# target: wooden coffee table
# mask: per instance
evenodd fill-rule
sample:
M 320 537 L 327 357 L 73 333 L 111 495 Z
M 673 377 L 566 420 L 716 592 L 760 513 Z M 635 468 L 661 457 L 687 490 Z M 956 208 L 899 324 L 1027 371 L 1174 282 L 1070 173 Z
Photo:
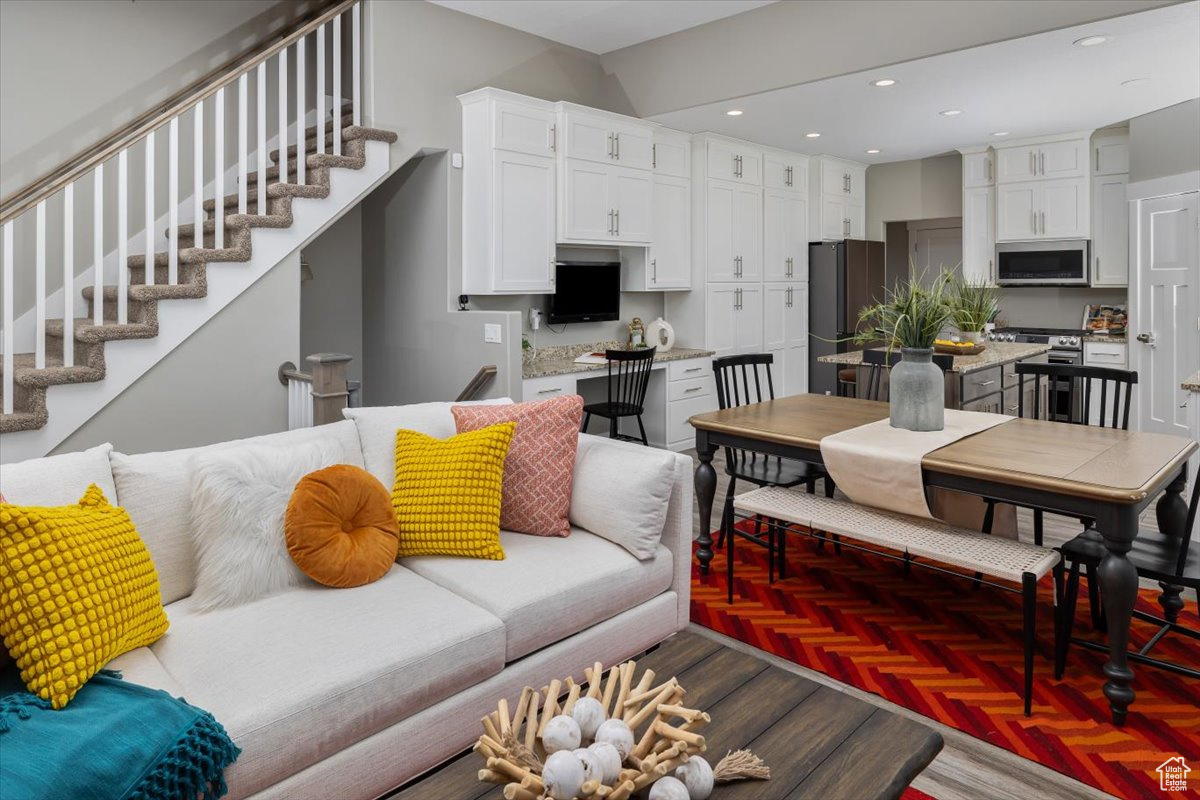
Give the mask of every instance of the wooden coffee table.
M 729 751 L 748 747 L 771 768 L 771 780 L 740 782 L 717 787 L 712 800 L 819 798 L 823 800 L 862 800 L 897 797 L 942 749 L 942 737 L 931 728 L 769 664 L 761 658 L 731 649 L 702 635 L 685 630 L 636 662 L 664 676 L 675 675 L 687 690 L 686 705 L 708 711 L 713 721 L 703 729 L 709 748 L 707 756 L 713 765 Z M 479 783 L 475 774 L 483 766 L 480 756 L 468 752 L 390 796 L 396 800 L 496 800 L 503 797 L 501 786 Z

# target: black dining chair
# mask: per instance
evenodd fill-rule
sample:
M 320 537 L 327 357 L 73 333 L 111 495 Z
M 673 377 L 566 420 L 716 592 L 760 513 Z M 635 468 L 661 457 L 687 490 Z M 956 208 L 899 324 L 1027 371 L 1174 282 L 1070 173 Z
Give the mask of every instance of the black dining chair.
M 780 526 L 769 524 L 764 526 L 762 518 L 755 517 L 755 529 L 753 533 L 737 531 L 734 520 L 733 501 L 738 480 L 742 480 L 759 487 L 774 486 L 789 488 L 805 483 L 810 494 L 815 490 L 815 480 L 824 477 L 826 496 L 832 496 L 834 487 L 828 475 L 814 466 L 798 461 L 726 447 L 725 452 L 725 471 L 729 478 L 717 547 L 728 545 L 727 562 L 729 603 L 733 603 L 733 545 L 735 536 L 767 548 L 769 556 L 769 583 L 774 581 L 776 561 L 778 557 L 781 577 L 785 576 L 783 532 L 777 543 L 775 530 Z M 773 400 L 775 395 L 772 373 L 773 353 L 761 353 L 730 356 L 714 359 L 713 364 L 719 409 L 724 409 Z
M 889 399 L 883 390 L 883 375 L 902 360 L 902 353 L 898 350 L 867 349 L 862 352 L 862 363 L 866 370 L 866 377 L 864 389 L 859 398 L 879 401 Z M 953 355 L 935 353 L 932 357 L 933 363 L 941 369 L 943 373 L 952 368 L 953 364 Z
M 1139 578 L 1159 581 L 1164 592 L 1159 601 L 1163 608 L 1163 618 L 1135 609 L 1132 614 L 1135 618 L 1158 624 L 1160 628 L 1139 651 L 1126 654 L 1130 660 L 1155 666 L 1193 678 L 1200 678 L 1200 670 L 1151 657 L 1148 652 L 1168 633 L 1174 631 L 1194 639 L 1200 639 L 1200 631 L 1179 625 L 1177 619 L 1184 605 L 1182 594 L 1185 589 L 1193 589 L 1200 607 L 1200 548 L 1191 547 L 1197 524 L 1197 514 L 1200 503 L 1200 477 L 1194 477 L 1183 537 L 1161 533 L 1157 528 L 1141 528 L 1126 556 L 1137 570 Z M 1058 604 L 1059 622 L 1056 626 L 1055 675 L 1060 679 L 1065 668 L 1069 646 L 1073 642 L 1089 648 L 1107 651 L 1107 644 L 1072 638 L 1081 564 L 1093 574 L 1107 552 L 1099 532 L 1090 528 L 1058 548 L 1064 557 L 1055 570 L 1056 586 L 1063 586 L 1062 576 L 1066 572 L 1065 595 Z
M 580 431 L 586 432 L 592 415 L 609 419 L 609 438 L 640 442 L 649 446 L 642 418 L 651 369 L 656 351 L 656 346 L 643 349 L 630 351 L 622 350 L 606 350 L 608 372 L 608 402 L 587 404 L 583 409 L 585 415 Z M 619 421 L 627 417 L 636 417 L 641 439 L 619 433 Z

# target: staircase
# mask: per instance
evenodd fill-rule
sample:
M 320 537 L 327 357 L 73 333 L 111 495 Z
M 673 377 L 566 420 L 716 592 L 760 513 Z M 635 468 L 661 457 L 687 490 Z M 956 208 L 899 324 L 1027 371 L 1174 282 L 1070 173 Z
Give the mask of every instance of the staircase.
M 397 135 L 361 125 L 360 9 L 358 0 L 335 2 L 265 45 L 191 86 L 166 112 L 130 125 L 142 131 L 123 131 L 5 201 L 0 208 L 3 238 L 3 342 L 0 427 L 0 460 L 8 462 L 46 454 L 263 275 L 351 208 L 390 172 L 389 147 Z M 144 220 L 143 231 L 129 234 L 130 167 L 141 155 Z M 47 242 L 62 237 L 61 290 L 47 293 Z M 92 267 L 79 275 L 74 238 L 77 227 L 92 234 Z M 16 319 L 14 277 L 35 285 L 33 307 Z M 77 182 L 92 199 L 90 214 L 75 215 Z M 306 56 L 314 56 L 315 98 L 306 93 Z M 166 149 L 167 197 L 153 177 Z M 191 198 L 179 198 L 182 167 L 190 167 Z M 103 175 L 116 171 L 117 203 Z M 62 208 L 61 218 L 47 219 L 47 202 Z M 267 86 L 279 87 L 269 110 Z M 345 39 L 350 40 L 349 59 L 341 57 Z M 213 123 L 205 142 L 206 117 Z M 193 132 L 181 141 L 180 127 Z M 116 228 L 115 243 L 105 233 Z

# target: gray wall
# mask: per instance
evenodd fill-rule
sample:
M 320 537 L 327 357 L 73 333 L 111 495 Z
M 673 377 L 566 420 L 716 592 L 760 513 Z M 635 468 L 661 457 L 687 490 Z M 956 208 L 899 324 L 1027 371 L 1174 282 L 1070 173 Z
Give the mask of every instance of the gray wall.
M 1057 287 L 1037 287 L 1017 288 L 1009 287 L 1001 290 L 999 304 L 1002 309 L 997 321 L 1002 325 L 1021 326 L 1078 328 L 1082 323 L 1085 304 L 1125 304 L 1127 300 L 1126 289 L 1112 289 Z
M 1193 99 L 1130 120 L 1130 183 L 1200 170 L 1200 99 Z
M 870 240 L 884 240 L 884 224 L 892 222 L 961 217 L 962 211 L 961 155 L 956 154 L 869 166 L 866 175 L 866 238 Z
M 339 352 L 351 355 L 355 359 L 348 365 L 348 377 L 353 380 L 363 380 L 363 307 L 362 208 L 361 204 L 350 210 L 303 249 L 302 256 L 311 269 L 313 279 L 300 283 L 300 351 L 303 357 L 319 352 Z
M 109 441 L 121 452 L 134 453 L 187 447 L 284 430 L 287 426 L 286 392 L 276 377 L 276 370 L 283 361 L 299 362 L 299 254 L 292 253 L 56 448 L 53 453 L 76 451 Z

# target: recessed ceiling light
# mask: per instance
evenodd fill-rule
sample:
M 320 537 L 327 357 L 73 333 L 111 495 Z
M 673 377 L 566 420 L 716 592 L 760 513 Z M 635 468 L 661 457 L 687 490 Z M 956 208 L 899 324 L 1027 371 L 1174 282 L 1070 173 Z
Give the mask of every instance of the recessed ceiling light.
M 892 86 L 896 84 L 896 80 L 888 78 L 884 78 L 871 81 L 871 85 L 882 88 Z
M 962 111 L 958 109 L 947 109 L 939 112 L 940 115 L 949 117 L 954 116 L 961 115 Z
M 1130 86 L 1139 85 L 1148 82 L 1149 78 L 1135 78 L 1127 80 L 1121 82 L 1120 86 Z
M 741 116 L 744 112 L 741 110 L 736 109 L 732 109 L 725 112 L 727 116 Z
M 878 149 L 873 148 L 871 149 L 867 149 L 865 152 L 868 154 L 879 154 L 881 151 Z
M 1009 135 L 1009 132 L 1005 131 L 992 132 L 991 136 L 1001 137 Z
M 1099 45 L 1109 41 L 1111 37 L 1104 35 L 1091 35 L 1074 41 L 1073 44 L 1082 47 L 1089 47 Z
M 822 135 L 818 132 L 810 132 L 805 134 L 806 138 L 818 138 Z

